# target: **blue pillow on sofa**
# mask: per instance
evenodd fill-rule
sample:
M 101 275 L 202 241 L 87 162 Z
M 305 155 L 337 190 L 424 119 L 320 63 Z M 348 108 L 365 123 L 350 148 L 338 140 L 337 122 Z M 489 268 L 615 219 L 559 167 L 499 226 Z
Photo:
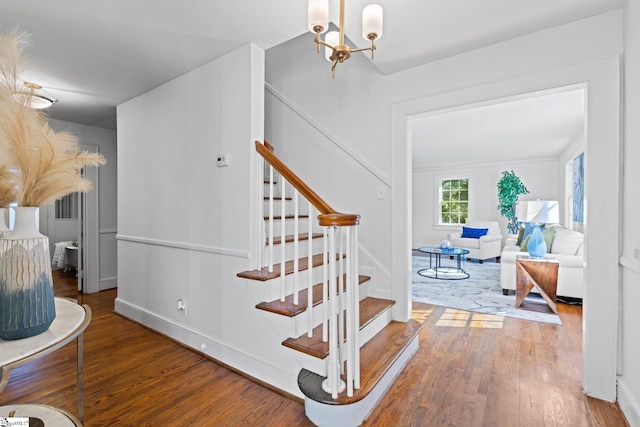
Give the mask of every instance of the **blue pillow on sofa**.
M 461 237 L 464 238 L 473 238 L 478 239 L 488 233 L 488 228 L 478 228 L 462 227 L 462 233 Z

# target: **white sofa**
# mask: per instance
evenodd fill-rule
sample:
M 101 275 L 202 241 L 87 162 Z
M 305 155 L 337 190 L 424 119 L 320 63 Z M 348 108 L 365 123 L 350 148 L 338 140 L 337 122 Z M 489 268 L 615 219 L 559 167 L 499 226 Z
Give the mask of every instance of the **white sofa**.
M 487 259 L 495 257 L 499 259 L 501 255 L 502 243 L 502 237 L 499 226 L 498 221 L 467 220 L 465 227 L 474 228 L 488 228 L 487 234 L 478 238 L 461 238 L 462 232 L 448 234 L 448 240 L 453 247 L 458 247 L 466 249 L 470 251 L 466 258 L 476 259 L 480 262 Z
M 554 258 L 559 260 L 558 282 L 556 295 L 582 299 L 584 294 L 584 237 L 582 233 L 555 225 L 555 231 L 550 253 L 545 254 L 544 258 Z M 517 255 L 528 256 L 528 252 L 522 252 L 515 239 L 508 239 L 501 255 L 501 286 L 505 295 L 516 288 L 516 271 L 515 260 Z

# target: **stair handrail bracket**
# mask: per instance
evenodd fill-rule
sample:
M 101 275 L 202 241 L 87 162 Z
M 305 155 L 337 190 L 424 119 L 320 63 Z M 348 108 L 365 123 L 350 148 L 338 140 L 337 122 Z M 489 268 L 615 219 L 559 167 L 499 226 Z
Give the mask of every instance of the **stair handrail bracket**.
M 280 301 L 284 302 L 287 294 L 291 294 L 291 282 L 293 282 L 293 305 L 305 304 L 309 338 L 313 335 L 313 309 L 312 302 L 313 284 L 312 259 L 321 255 L 312 251 L 312 214 L 316 211 L 317 226 L 322 229 L 323 246 L 321 250 L 322 262 L 322 310 L 321 320 L 323 341 L 328 341 L 329 353 L 326 359 L 326 379 L 322 386 L 335 400 L 345 389 L 348 397 L 353 396 L 354 390 L 360 388 L 359 315 L 358 227 L 360 220 L 360 214 L 348 214 L 337 212 L 292 171 L 273 153 L 274 149 L 268 142 L 255 141 L 256 150 L 269 167 L 267 184 L 268 190 L 263 190 L 262 199 L 269 202 L 268 216 L 263 216 L 259 221 L 264 221 L 270 226 L 261 228 L 267 234 L 266 239 L 260 239 L 259 253 L 267 252 L 262 268 L 275 276 L 279 263 L 280 291 Z M 301 219 L 307 221 L 308 254 L 298 259 L 299 247 L 299 228 L 298 223 Z M 274 221 L 278 218 L 281 222 L 279 242 L 282 246 L 280 260 L 274 263 Z M 293 246 L 294 260 L 285 260 L 285 239 Z M 304 211 L 299 212 L 298 200 L 300 195 L 308 201 L 308 216 Z M 293 222 L 293 237 L 285 237 L 285 219 Z M 274 215 L 274 199 L 282 204 L 279 216 Z M 298 269 L 307 269 L 307 280 L 298 279 Z M 285 212 L 285 202 L 293 204 L 293 214 Z M 274 170 L 280 175 L 282 181 L 275 187 Z M 306 291 L 307 298 L 298 299 L 298 293 Z M 292 273 L 292 280 L 285 280 L 285 272 Z M 279 188 L 279 194 L 275 194 L 274 188 Z

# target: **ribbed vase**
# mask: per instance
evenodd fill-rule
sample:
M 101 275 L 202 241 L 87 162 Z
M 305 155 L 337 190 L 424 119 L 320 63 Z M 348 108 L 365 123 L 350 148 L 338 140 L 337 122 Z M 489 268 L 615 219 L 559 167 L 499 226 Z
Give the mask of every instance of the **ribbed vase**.
M 16 207 L 15 227 L 10 235 L 0 239 L 0 339 L 13 340 L 25 338 L 40 334 L 48 329 L 55 317 L 55 307 L 48 237 L 38 232 L 37 207 Z
M 10 234 L 10 230 L 8 226 L 8 209 L 6 208 L 0 208 L 0 238 L 8 236 Z

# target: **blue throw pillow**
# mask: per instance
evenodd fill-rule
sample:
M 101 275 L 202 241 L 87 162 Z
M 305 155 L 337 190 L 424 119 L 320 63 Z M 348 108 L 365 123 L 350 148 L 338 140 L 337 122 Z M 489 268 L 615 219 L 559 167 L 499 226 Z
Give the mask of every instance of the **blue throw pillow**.
M 478 239 L 483 236 L 487 234 L 488 230 L 488 228 L 478 228 L 462 227 L 462 238 L 473 238 Z

